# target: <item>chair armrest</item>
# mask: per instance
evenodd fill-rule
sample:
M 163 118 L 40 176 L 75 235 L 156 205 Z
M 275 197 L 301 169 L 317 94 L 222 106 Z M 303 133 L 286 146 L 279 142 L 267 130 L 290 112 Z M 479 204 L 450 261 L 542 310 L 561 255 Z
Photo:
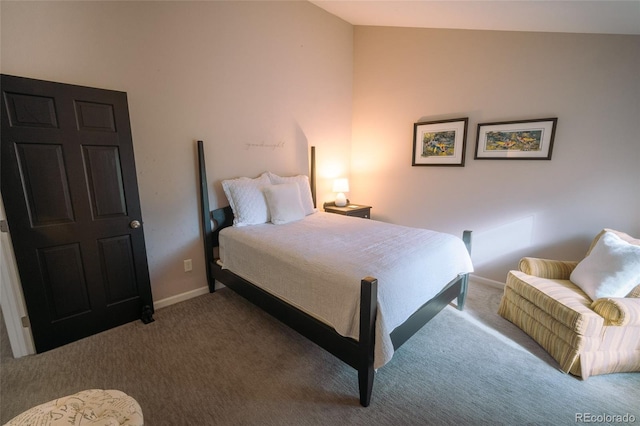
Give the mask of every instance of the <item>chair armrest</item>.
M 579 262 L 577 261 L 565 261 L 527 257 L 523 257 L 519 263 L 519 270 L 529 275 L 536 276 L 541 278 L 554 279 L 569 280 L 571 273 Z
M 636 298 L 602 298 L 595 300 L 591 306 L 593 310 L 605 319 L 604 325 L 625 326 L 640 326 L 640 299 Z

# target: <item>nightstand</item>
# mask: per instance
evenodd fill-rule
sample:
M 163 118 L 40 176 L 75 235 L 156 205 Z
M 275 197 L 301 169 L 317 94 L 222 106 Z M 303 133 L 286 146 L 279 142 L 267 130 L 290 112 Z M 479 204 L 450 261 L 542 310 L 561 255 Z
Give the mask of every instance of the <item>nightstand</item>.
M 336 206 L 334 202 L 325 202 L 323 207 L 326 212 L 350 216 L 363 218 L 370 219 L 370 211 L 372 207 L 370 206 L 355 204 L 347 202 L 347 205 L 343 207 Z

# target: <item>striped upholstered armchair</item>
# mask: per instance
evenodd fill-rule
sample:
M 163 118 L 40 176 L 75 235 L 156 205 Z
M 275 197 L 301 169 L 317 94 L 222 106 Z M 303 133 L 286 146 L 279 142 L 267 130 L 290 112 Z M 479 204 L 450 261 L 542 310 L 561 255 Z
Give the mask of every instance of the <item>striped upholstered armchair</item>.
M 587 379 L 588 376 L 620 372 L 640 372 L 640 277 L 635 275 L 634 282 L 615 297 L 602 297 L 585 283 L 580 286 L 575 283 L 588 264 L 587 259 L 591 259 L 599 253 L 605 237 L 613 240 L 612 233 L 623 241 L 630 250 L 631 260 L 640 264 L 640 241 L 620 232 L 604 229 L 593 241 L 584 261 L 561 261 L 524 257 L 519 264 L 519 270 L 509 272 L 498 313 L 522 329 L 548 352 L 559 364 L 562 371 Z M 616 264 L 610 258 L 604 264 Z

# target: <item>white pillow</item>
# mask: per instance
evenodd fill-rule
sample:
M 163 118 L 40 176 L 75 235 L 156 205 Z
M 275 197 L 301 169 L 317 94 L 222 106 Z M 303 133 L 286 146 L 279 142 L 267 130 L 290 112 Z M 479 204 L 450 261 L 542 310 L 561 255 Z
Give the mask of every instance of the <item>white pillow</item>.
M 571 274 L 570 280 L 578 286 L 593 300 L 605 297 L 625 297 L 640 281 L 640 247 L 626 242 L 612 232 L 605 232 L 599 239 L 587 257 L 578 264 Z
M 305 213 L 301 203 L 299 187 L 295 182 L 286 184 L 272 185 L 264 188 L 264 193 L 267 205 L 269 210 L 272 223 L 278 225 L 287 223 L 299 220 L 305 217 Z
M 263 224 L 269 222 L 269 215 L 263 191 L 263 188 L 271 185 L 270 179 L 265 172 L 260 177 L 253 179 L 245 177 L 229 180 L 222 181 L 222 187 L 232 209 L 234 215 L 233 226 L 241 226 Z
M 302 206 L 306 215 L 316 212 L 314 205 L 309 182 L 309 178 L 305 175 L 300 175 L 288 177 L 281 177 L 271 172 L 267 172 L 272 184 L 296 183 L 299 188 Z

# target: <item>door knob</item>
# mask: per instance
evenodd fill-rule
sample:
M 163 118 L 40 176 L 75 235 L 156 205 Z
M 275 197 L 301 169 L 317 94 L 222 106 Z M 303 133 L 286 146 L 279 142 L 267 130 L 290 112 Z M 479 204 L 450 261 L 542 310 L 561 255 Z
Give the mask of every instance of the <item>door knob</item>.
M 139 228 L 141 225 L 141 223 L 137 220 L 134 220 L 129 223 L 130 228 L 135 229 Z

